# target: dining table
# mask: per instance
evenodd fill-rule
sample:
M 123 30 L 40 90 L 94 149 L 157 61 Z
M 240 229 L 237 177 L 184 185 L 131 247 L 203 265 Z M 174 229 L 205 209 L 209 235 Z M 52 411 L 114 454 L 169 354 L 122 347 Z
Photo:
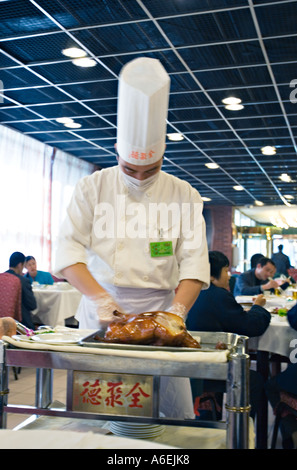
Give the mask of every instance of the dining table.
M 293 307 L 297 301 L 293 296 L 294 289 L 289 289 L 281 295 L 267 294 L 265 307 L 271 314 L 271 320 L 269 325 L 265 332 L 261 336 L 249 338 L 248 345 L 251 355 L 254 351 L 256 355 L 257 370 L 262 376 L 266 382 L 272 374 L 273 376 L 275 370 L 281 371 L 281 364 L 289 363 L 296 352 L 297 342 L 297 331 L 292 328 L 289 324 L 285 312 Z M 268 401 L 265 392 L 263 391 L 260 408 L 257 414 L 257 448 L 267 448 L 268 444 Z M 247 309 L 251 307 L 255 296 L 237 296 L 235 300 Z M 273 368 L 274 364 L 278 367 Z
M 37 304 L 37 308 L 32 312 L 33 318 L 33 323 L 38 324 L 49 325 L 53 327 L 60 326 L 65 326 L 65 320 L 74 317 L 80 302 L 82 295 L 78 290 L 66 282 L 56 282 L 52 285 L 37 285 L 33 284 L 32 288 Z

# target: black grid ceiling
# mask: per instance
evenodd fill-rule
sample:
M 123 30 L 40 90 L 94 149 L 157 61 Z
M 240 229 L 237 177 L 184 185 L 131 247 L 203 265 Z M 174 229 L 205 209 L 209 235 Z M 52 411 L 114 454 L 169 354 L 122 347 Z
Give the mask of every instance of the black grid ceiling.
M 289 205 L 285 195 L 297 196 L 297 166 L 296 162 L 297 104 L 290 101 L 291 81 L 297 79 L 297 1 L 241 0 L 48 0 L 0 0 L 0 79 L 3 83 L 2 102 L 0 106 L 0 123 L 104 168 L 115 164 L 116 121 L 118 75 L 123 65 L 136 57 L 145 56 L 159 59 L 171 77 L 171 88 L 167 132 L 181 132 L 186 137 L 183 141 L 174 143 L 168 140 L 163 169 L 190 182 L 203 196 L 212 199 L 205 204 L 253 205 L 258 200 L 267 205 Z M 98 64 L 91 68 L 77 67 L 60 52 L 66 47 L 82 47 Z M 226 96 L 237 96 L 245 107 L 240 111 L 227 111 L 221 101 Z M 55 121 L 59 117 L 71 117 L 82 126 L 78 129 L 69 129 Z M 262 155 L 260 148 L 266 145 L 276 146 L 277 154 L 273 156 Z M 289 174 L 293 182 L 287 184 L 279 179 L 281 173 Z M 207 169 L 205 163 L 216 162 L 220 167 L 215 170 Z M 244 191 L 234 191 L 233 185 L 243 185 Z

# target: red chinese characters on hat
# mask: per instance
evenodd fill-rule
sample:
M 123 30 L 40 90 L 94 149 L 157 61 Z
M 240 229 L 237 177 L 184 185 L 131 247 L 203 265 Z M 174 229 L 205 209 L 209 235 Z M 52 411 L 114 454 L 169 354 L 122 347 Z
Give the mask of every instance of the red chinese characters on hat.
M 153 158 L 155 152 L 152 150 L 148 151 L 150 152 L 144 153 L 145 152 L 131 151 L 130 155 L 129 153 L 129 158 L 137 160 L 148 160 L 152 158 Z

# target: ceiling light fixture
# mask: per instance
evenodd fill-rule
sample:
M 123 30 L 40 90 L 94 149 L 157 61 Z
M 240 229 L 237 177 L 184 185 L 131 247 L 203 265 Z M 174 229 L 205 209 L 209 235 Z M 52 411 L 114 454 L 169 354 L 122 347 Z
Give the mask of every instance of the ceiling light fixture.
M 255 205 L 260 206 L 264 206 L 264 203 L 262 201 L 256 200 L 254 201 Z
M 67 123 L 64 124 L 64 125 L 69 128 L 80 128 L 82 125 L 80 123 L 72 122 L 74 121 Z
M 284 173 L 283 174 L 282 173 L 280 177 L 279 175 L 279 179 L 280 179 L 284 182 L 292 182 L 292 180 L 290 176 L 288 174 Z
M 229 110 L 234 111 L 240 110 L 244 108 L 244 106 L 240 104 L 230 104 L 225 106 L 225 109 Z
M 202 197 L 202 200 L 206 202 L 208 202 L 212 200 L 211 198 L 206 197 Z
M 87 57 L 81 57 L 83 58 L 78 58 L 73 60 L 72 63 L 77 66 L 82 67 L 92 67 L 98 64 L 97 63 L 94 59 L 91 59 Z
M 168 133 L 167 136 L 169 140 L 174 141 L 179 141 L 184 140 L 184 136 L 182 134 L 178 133 Z
M 285 214 L 281 214 L 279 213 L 274 216 L 271 217 L 270 220 L 273 225 L 277 227 L 286 229 L 291 228 L 296 228 L 297 226 L 297 220 L 294 214 L 295 213 Z
M 79 58 L 84 57 L 88 54 L 84 50 L 76 47 L 72 47 L 72 48 L 63 49 L 62 52 L 62 54 L 68 57 L 75 58 Z
M 204 165 L 210 169 L 215 169 L 219 168 L 219 165 L 217 163 L 212 162 L 208 163 L 207 163 Z
M 285 198 L 290 200 L 294 199 L 294 196 L 290 195 L 284 195 Z
M 234 187 L 233 185 L 233 189 L 237 190 L 235 191 L 241 191 L 245 189 L 240 185 L 235 185 Z
M 262 154 L 267 155 L 272 155 L 276 154 L 276 148 L 273 146 L 264 146 L 266 147 L 262 147 L 261 150 Z
M 57 117 L 56 122 L 60 123 L 65 124 L 73 122 L 73 119 L 66 117 L 60 117 L 62 118 L 58 118 Z
M 224 103 L 226 105 L 240 104 L 242 101 L 241 99 L 234 97 L 228 97 L 224 99 L 223 98 L 222 103 Z
M 288 229 L 289 227 L 286 222 L 285 222 L 279 218 L 275 217 L 271 217 L 270 220 L 272 224 L 276 227 L 281 228 Z

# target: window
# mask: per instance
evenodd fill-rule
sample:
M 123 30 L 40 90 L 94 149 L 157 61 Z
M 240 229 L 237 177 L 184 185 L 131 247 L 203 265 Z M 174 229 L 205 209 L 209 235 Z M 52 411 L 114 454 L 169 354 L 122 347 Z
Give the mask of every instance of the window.
M 51 270 L 51 264 L 54 251 L 54 241 L 76 182 L 82 177 L 95 171 L 94 165 L 82 161 L 64 152 L 58 150 L 54 153 L 53 148 L 27 136 L 0 125 L 0 196 L 1 200 L 0 209 L 0 241 L 1 245 L 0 254 L 0 272 L 7 270 L 11 253 L 15 251 L 20 251 L 26 255 L 32 255 L 36 258 L 39 270 Z M 53 166 L 51 171 L 52 158 L 54 154 Z

